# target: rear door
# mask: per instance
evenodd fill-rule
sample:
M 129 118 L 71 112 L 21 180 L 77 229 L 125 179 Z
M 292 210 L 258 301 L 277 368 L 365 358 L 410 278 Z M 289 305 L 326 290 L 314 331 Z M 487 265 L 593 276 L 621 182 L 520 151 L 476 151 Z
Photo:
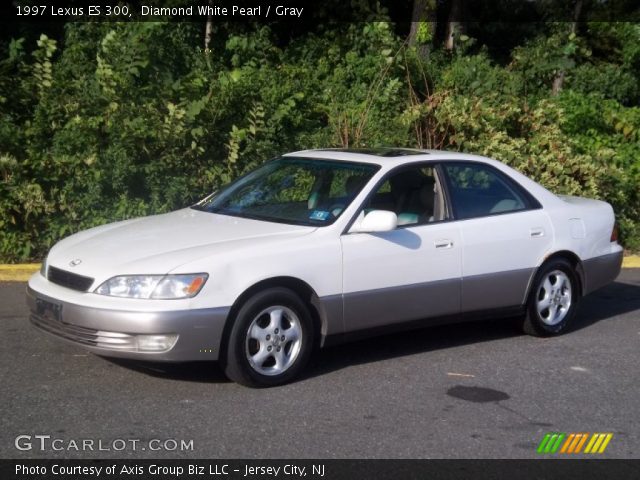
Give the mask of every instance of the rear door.
M 551 247 L 553 231 L 549 218 L 536 200 L 518 184 L 505 174 L 492 166 L 479 162 L 444 162 L 443 167 L 454 214 L 461 233 L 462 278 L 461 311 L 466 312 L 517 306 L 524 303 L 528 284 L 537 265 Z
M 458 225 L 451 221 L 450 209 L 444 200 L 443 190 L 437 171 L 431 163 L 393 170 L 375 189 L 361 209 L 365 212 L 375 209 L 395 211 L 400 223 L 394 231 L 379 233 L 345 233 L 341 238 L 343 254 L 343 278 L 345 331 L 351 331 L 382 326 L 400 322 L 459 313 L 460 308 L 461 258 L 461 239 Z

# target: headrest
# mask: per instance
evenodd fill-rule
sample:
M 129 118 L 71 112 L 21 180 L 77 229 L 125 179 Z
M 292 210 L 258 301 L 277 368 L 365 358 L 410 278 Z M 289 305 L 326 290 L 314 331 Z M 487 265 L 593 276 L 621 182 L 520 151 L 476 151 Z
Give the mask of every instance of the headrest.
M 420 191 L 420 201 L 423 206 L 428 210 L 432 210 L 434 206 L 435 194 L 435 180 L 431 177 L 427 177 L 424 179 L 424 183 Z
M 345 185 L 345 190 L 347 195 L 354 195 L 363 187 L 366 182 L 366 178 L 360 175 L 352 175 L 347 178 Z
M 397 174 L 390 178 L 390 182 L 392 189 L 411 190 L 419 189 L 422 184 L 424 179 L 421 175 L 414 171 L 406 171 Z

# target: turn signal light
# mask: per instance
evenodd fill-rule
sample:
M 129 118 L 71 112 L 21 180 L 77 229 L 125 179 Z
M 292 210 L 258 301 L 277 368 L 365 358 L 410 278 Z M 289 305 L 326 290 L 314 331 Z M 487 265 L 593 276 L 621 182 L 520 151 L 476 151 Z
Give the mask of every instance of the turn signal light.
M 193 295 L 199 291 L 203 284 L 205 280 L 205 277 L 201 276 L 196 276 L 193 280 L 189 285 L 186 290 L 189 296 Z

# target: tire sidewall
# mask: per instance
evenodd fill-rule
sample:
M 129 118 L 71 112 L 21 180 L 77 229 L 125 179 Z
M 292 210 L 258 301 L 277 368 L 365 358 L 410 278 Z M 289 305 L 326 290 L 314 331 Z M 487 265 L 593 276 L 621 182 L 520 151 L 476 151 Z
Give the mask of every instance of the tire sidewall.
M 531 325 L 539 335 L 546 336 L 555 335 L 566 332 L 575 314 L 576 308 L 579 298 L 579 286 L 577 276 L 575 270 L 569 262 L 563 259 L 556 259 L 550 261 L 542 266 L 536 275 L 530 295 L 527 310 L 527 315 Z M 547 275 L 554 270 L 559 270 L 566 274 L 571 283 L 571 305 L 568 312 L 561 322 L 555 325 L 549 325 L 544 323 L 537 310 L 536 303 L 537 296 L 542 282 Z
M 225 372 L 230 379 L 244 385 L 254 387 L 266 387 L 279 385 L 289 382 L 299 374 L 306 364 L 312 350 L 313 342 L 313 322 L 308 308 L 295 292 L 285 288 L 270 288 L 257 293 L 248 299 L 240 308 L 233 321 L 227 344 L 224 366 Z M 245 347 L 246 337 L 250 324 L 260 312 L 273 305 L 280 305 L 291 309 L 297 315 L 301 325 L 302 333 L 302 343 L 300 351 L 294 363 L 282 374 L 272 376 L 261 374 L 252 368 L 246 356 Z

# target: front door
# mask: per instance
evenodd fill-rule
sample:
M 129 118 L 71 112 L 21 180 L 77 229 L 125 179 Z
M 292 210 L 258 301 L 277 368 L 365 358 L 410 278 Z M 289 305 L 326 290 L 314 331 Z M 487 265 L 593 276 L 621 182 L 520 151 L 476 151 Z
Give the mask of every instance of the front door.
M 391 172 L 376 189 L 363 208 L 364 213 L 373 209 L 394 211 L 398 217 L 398 227 L 393 231 L 378 233 L 345 233 L 341 238 L 343 254 L 343 279 L 345 332 L 458 313 L 460 309 L 461 281 L 461 238 L 457 222 L 450 222 L 450 212 L 434 164 L 420 164 Z

